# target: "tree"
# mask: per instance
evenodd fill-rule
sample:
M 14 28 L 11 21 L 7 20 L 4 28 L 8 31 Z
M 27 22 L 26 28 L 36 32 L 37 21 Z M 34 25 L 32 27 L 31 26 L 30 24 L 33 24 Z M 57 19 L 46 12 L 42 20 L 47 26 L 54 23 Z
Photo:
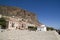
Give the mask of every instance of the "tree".
M 0 24 L 2 29 L 5 29 L 6 27 L 6 22 L 5 18 L 1 17 L 0 20 Z
M 51 30 L 51 31 L 56 29 L 52 28 L 54 27 L 47 27 L 47 31 Z

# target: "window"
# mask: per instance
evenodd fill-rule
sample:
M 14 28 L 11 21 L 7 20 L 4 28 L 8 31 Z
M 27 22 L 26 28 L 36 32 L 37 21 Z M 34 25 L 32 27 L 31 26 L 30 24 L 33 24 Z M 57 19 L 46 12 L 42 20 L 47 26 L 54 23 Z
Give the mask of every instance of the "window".
M 30 14 L 27 15 L 30 16 Z

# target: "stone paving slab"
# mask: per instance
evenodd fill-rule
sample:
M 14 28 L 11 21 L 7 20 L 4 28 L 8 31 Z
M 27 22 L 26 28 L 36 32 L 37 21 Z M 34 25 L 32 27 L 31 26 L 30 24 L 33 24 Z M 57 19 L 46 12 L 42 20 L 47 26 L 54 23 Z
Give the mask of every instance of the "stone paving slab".
M 60 39 L 57 39 L 60 38 L 60 36 L 59 38 L 58 35 L 57 36 L 55 31 L 43 32 L 45 31 L 34 31 L 22 30 L 6 30 L 2 32 L 0 32 L 0 40 L 60 40 Z

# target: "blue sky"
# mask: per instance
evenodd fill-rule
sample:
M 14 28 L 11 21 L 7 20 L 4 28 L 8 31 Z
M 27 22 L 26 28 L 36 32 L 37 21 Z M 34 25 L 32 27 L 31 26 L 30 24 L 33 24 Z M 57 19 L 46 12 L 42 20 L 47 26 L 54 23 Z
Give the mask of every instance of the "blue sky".
M 57 29 L 60 29 L 60 0 L 0 0 L 0 5 L 13 6 L 19 7 L 34 13 L 37 15 L 37 19 L 42 23 L 48 26 L 53 27 Z

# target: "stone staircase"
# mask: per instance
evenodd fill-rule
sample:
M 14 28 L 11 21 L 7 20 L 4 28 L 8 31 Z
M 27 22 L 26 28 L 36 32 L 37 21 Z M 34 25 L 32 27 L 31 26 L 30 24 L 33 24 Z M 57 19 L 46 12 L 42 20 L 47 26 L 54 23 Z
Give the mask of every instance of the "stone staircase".
M 42 31 L 34 31 L 22 30 L 8 30 L 2 31 L 1 29 L 0 34 L 0 40 L 60 40 L 60 35 L 59 35 L 54 31 L 46 31 L 48 32 Z

